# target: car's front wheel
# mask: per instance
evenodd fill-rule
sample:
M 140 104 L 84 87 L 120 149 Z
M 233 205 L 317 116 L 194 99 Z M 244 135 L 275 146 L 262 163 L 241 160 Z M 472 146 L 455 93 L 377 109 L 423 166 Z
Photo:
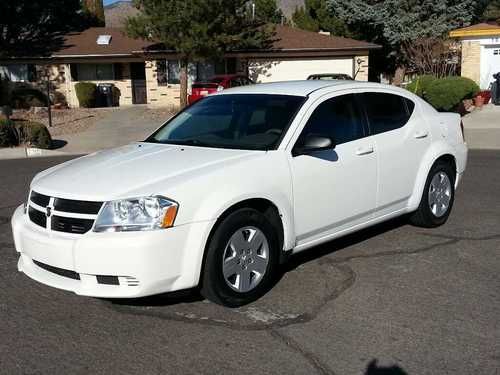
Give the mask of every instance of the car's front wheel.
M 449 216 L 454 202 L 454 198 L 455 172 L 453 167 L 448 163 L 439 160 L 431 169 L 427 178 L 420 204 L 417 210 L 411 215 L 410 220 L 414 225 L 428 228 L 440 226 L 445 223 Z
M 201 292 L 204 297 L 216 303 L 231 307 L 241 306 L 255 300 L 264 294 L 272 285 L 278 264 L 279 252 L 278 238 L 272 225 L 265 216 L 258 211 L 250 208 L 243 208 L 232 213 L 221 221 L 212 235 L 208 245 L 202 279 Z

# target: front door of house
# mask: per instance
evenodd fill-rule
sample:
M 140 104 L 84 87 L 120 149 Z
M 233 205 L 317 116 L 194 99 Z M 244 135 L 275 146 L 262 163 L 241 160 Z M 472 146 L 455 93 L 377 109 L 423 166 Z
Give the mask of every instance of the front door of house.
M 141 62 L 142 63 L 131 63 L 130 66 L 131 71 L 132 91 L 132 100 L 133 104 L 147 104 L 146 74 L 145 76 L 145 63 Z

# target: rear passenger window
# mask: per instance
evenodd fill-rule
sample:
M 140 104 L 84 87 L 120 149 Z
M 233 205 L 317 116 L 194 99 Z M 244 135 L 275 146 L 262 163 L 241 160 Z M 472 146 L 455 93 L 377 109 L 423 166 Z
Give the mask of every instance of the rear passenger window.
M 365 137 L 362 117 L 354 95 L 350 94 L 329 99 L 319 105 L 315 110 L 309 119 L 297 143 L 300 146 L 308 135 L 326 136 L 332 138 L 336 144 L 340 144 L 352 141 L 360 138 Z
M 364 93 L 363 98 L 372 134 L 378 134 L 394 130 L 403 127 L 408 121 L 414 109 L 415 104 L 410 100 L 394 94 L 384 93 Z

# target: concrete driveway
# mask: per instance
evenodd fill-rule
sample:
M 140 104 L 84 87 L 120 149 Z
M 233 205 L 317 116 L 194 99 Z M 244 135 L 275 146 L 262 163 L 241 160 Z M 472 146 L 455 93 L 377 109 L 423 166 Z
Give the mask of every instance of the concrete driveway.
M 168 119 L 169 115 L 165 118 L 151 118 L 146 114 L 149 110 L 147 106 L 143 105 L 135 105 L 120 108 L 119 110 L 111 112 L 89 129 L 83 132 L 59 136 L 58 140 L 67 143 L 59 151 L 71 154 L 82 154 L 115 147 L 127 144 L 134 141 L 142 141 Z
M 500 106 L 489 104 L 480 109 L 478 109 L 463 117 L 463 125 L 464 123 L 466 141 L 471 149 L 500 149 Z
M 82 297 L 39 284 L 16 271 L 17 256 L 12 243 L 9 219 L 15 207 L 26 199 L 29 181 L 36 172 L 65 160 L 60 158 L 7 161 L 0 161 L 0 286 L 0 374 L 366 374 L 370 375 L 385 374 L 500 374 L 500 152 L 473 151 L 470 155 L 468 170 L 456 196 L 456 202 L 449 222 L 440 228 L 429 230 L 411 227 L 403 220 L 396 220 L 313 249 L 294 258 L 284 267 L 281 279 L 269 294 L 253 304 L 237 309 L 226 309 L 203 300 L 193 291 L 137 300 L 105 300 Z

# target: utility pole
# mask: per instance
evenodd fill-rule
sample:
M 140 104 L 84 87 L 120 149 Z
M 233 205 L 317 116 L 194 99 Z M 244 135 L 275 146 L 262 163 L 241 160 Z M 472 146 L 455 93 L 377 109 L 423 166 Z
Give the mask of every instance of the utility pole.
M 255 20 L 255 13 L 256 7 L 255 2 L 252 2 L 252 20 Z

